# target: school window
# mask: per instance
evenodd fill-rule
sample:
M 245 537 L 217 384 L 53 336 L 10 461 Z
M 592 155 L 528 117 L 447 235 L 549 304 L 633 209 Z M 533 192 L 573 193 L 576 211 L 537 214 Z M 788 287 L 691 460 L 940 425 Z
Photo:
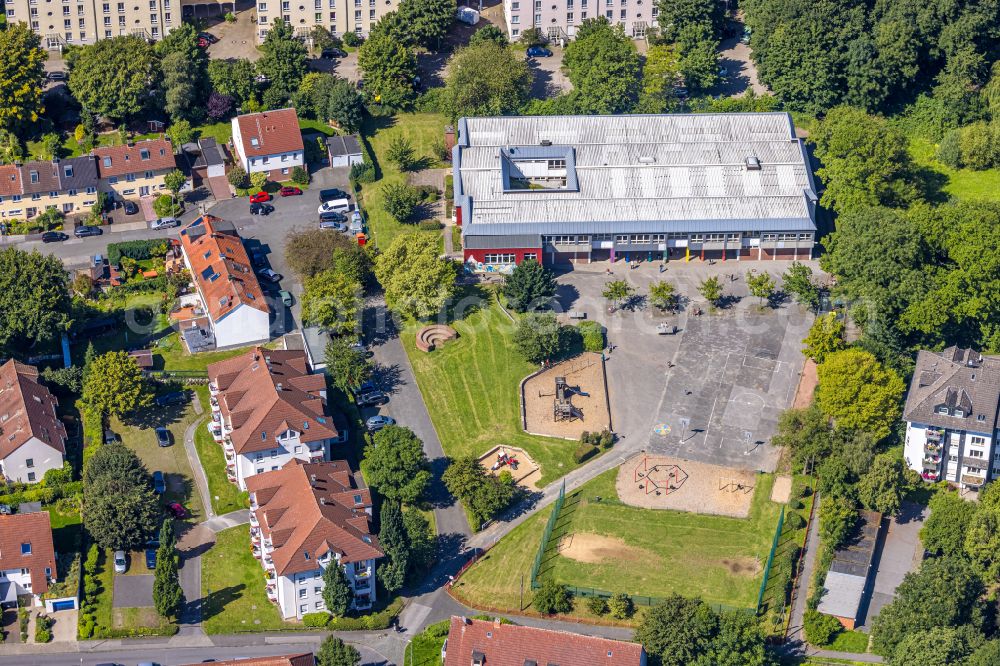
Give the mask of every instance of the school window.
M 574 15 L 572 12 L 568 12 L 566 16 L 566 21 L 569 25 L 574 23 Z
M 515 263 L 515 254 L 511 253 L 487 253 L 484 257 L 484 263 L 489 264 L 510 264 Z
M 650 235 L 646 234 L 636 234 L 638 235 L 633 235 L 631 240 L 632 244 L 648 244 L 650 241 Z
M 981 458 L 985 457 L 984 451 L 970 449 L 967 453 L 968 456 L 974 458 Z
M 302 588 L 298 590 L 299 594 L 299 598 L 305 598 L 307 595 L 308 591 L 306 588 Z
M 32 468 L 34 467 L 34 463 L 32 458 L 28 458 L 25 462 L 25 466 L 28 468 Z

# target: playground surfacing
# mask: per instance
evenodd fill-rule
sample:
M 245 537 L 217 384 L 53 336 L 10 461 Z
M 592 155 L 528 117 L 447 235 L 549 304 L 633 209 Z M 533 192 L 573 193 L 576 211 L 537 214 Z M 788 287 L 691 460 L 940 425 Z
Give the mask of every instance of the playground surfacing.
M 523 449 L 507 446 L 496 446 L 478 458 L 480 463 L 490 474 L 498 476 L 505 470 L 510 471 L 516 484 L 526 489 L 534 491 L 539 489 L 537 483 L 541 478 L 541 470 L 537 464 Z
M 577 440 L 584 431 L 599 432 L 611 427 L 601 354 L 585 353 L 571 359 L 558 363 L 529 379 L 523 385 L 523 396 L 525 411 L 525 430 L 530 433 Z M 569 399 L 579 418 L 556 421 L 554 411 L 556 377 L 565 377 L 569 392 Z
M 621 464 L 616 480 L 616 490 L 621 501 L 628 505 L 649 509 L 665 509 L 743 518 L 749 515 L 758 476 L 754 471 L 727 467 L 667 456 L 641 455 Z

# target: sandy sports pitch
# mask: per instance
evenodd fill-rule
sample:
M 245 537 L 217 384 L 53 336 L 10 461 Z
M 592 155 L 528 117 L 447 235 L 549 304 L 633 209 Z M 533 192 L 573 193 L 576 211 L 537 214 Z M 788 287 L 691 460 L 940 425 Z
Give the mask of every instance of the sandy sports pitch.
M 522 397 L 525 413 L 524 429 L 529 433 L 569 439 L 578 439 L 584 431 L 599 432 L 611 427 L 608 398 L 605 389 L 603 362 L 600 354 L 588 352 L 569 360 L 558 363 L 525 381 L 522 388 Z M 584 417 L 556 422 L 554 412 L 556 377 L 565 377 L 567 386 L 573 390 L 570 396 L 571 405 Z
M 666 509 L 743 518 L 748 516 L 758 475 L 754 471 L 724 467 L 666 456 L 640 455 L 622 464 L 617 475 L 616 486 L 619 498 L 624 504 L 651 509 Z
M 510 471 L 516 484 L 530 490 L 538 490 L 537 482 L 541 479 L 541 471 L 536 462 L 522 449 L 508 446 L 495 446 L 479 458 L 480 464 L 490 473 L 497 476 L 504 470 Z M 517 469 L 506 463 L 500 465 L 500 461 L 504 456 L 517 460 Z

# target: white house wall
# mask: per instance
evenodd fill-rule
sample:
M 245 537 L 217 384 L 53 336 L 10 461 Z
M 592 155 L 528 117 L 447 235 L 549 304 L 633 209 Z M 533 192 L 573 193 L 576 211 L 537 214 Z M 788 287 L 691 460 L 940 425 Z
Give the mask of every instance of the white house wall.
M 269 313 L 251 307 L 245 304 L 240 304 L 220 320 L 214 322 L 214 329 L 217 347 L 221 348 L 245 345 L 269 340 L 270 336 Z
M 305 445 L 296 437 L 285 440 L 280 440 L 280 445 L 273 449 L 263 451 L 241 454 L 237 456 L 237 483 L 241 490 L 246 490 L 246 479 L 257 474 L 280 469 L 292 459 L 296 458 L 304 462 L 316 462 L 309 457 L 312 450 L 323 450 L 322 462 L 330 459 L 330 439 Z
M 2 460 L 4 476 L 13 481 L 24 482 L 41 482 L 48 469 L 57 469 L 63 467 L 63 457 L 61 453 L 36 438 L 33 438 Z M 35 473 L 35 478 L 29 481 L 28 475 L 31 471 Z M 31 458 L 34 467 L 28 468 L 27 462 Z

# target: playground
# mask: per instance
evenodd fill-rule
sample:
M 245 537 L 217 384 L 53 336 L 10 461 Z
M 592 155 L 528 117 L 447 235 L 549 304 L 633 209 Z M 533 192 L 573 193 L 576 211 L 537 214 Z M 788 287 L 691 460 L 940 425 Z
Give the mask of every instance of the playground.
M 495 446 L 478 459 L 481 465 L 491 474 L 498 476 L 505 470 L 510 471 L 516 484 L 526 489 L 533 491 L 539 490 L 538 482 L 541 478 L 541 472 L 539 467 L 535 462 L 523 449 L 507 446 Z
M 626 504 L 647 509 L 665 509 L 743 518 L 749 514 L 758 477 L 754 471 L 726 467 L 666 456 L 642 454 L 622 464 L 619 468 L 616 480 L 616 489 L 619 499 Z
M 605 387 L 602 355 L 595 353 L 585 353 L 571 359 L 555 364 L 527 379 L 522 385 L 522 398 L 524 409 L 524 428 L 528 433 L 578 440 L 584 431 L 599 432 L 611 428 L 608 398 Z

